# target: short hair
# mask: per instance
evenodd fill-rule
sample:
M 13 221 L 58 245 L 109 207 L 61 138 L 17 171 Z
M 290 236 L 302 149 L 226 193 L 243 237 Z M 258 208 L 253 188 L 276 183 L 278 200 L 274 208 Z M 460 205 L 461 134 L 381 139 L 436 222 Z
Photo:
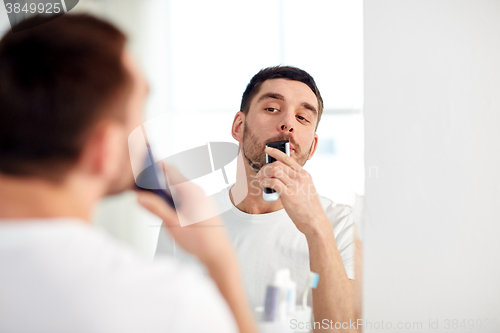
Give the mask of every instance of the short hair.
M 319 108 L 318 113 L 318 120 L 316 126 L 316 130 L 323 112 L 323 100 L 314 80 L 310 74 L 303 70 L 296 67 L 279 65 L 262 69 L 255 75 L 253 77 L 248 84 L 243 94 L 240 109 L 244 114 L 248 113 L 252 99 L 257 95 L 263 82 L 267 80 L 282 78 L 301 82 L 307 85 L 314 93 L 317 99 Z
M 65 14 L 45 24 L 46 18 L 36 16 L 19 23 L 19 32 L 8 31 L 0 42 L 0 173 L 18 176 L 35 176 L 60 181 L 63 175 L 73 167 L 80 155 L 92 129 L 100 121 L 110 119 L 123 122 L 126 116 L 121 97 L 131 88 L 131 78 L 122 61 L 122 57 L 126 42 L 126 36 L 111 24 L 87 14 Z M 30 28 L 23 30 L 23 24 Z

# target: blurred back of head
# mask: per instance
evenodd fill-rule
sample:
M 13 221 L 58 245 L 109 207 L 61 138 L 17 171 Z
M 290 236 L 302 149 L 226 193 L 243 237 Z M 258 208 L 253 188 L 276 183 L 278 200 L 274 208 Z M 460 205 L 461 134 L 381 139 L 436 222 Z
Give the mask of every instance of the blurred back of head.
M 60 182 L 66 173 L 75 165 L 85 144 L 93 129 L 100 121 L 108 119 L 125 122 L 124 98 L 130 86 L 130 77 L 122 62 L 122 56 L 126 42 L 124 34 L 110 24 L 92 16 L 66 14 L 49 22 L 15 33 L 11 31 L 5 34 L 0 43 L 0 174 L 14 176 L 34 176 Z M 21 23 L 33 26 L 40 17 L 34 17 Z

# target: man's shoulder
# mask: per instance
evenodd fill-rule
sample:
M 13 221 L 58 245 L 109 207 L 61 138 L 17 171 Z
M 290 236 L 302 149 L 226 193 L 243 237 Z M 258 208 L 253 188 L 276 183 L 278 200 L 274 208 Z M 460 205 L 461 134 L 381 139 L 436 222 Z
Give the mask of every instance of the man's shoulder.
M 229 189 L 232 187 L 226 187 L 216 193 L 211 195 L 212 202 L 214 203 L 219 213 L 222 213 L 232 208 L 231 200 L 229 197 Z
M 16 267 L 0 278 L 4 288 L 9 288 L 11 295 L 21 295 L 26 288 L 26 284 L 15 284 L 14 281 L 24 281 L 31 285 L 37 285 L 37 290 L 30 296 L 37 300 L 42 300 L 44 294 L 57 294 L 64 290 L 65 299 L 70 299 L 72 305 L 62 308 L 56 301 L 43 306 L 42 302 L 31 302 L 30 308 L 35 312 L 49 314 L 67 310 L 71 312 L 86 311 L 91 318 L 95 312 L 104 313 L 110 318 L 116 318 L 116 331 L 138 331 L 132 328 L 144 327 L 144 321 L 149 322 L 146 326 L 150 332 L 158 332 L 165 327 L 176 327 L 172 331 L 181 332 L 201 331 L 205 324 L 215 318 L 221 323 L 214 332 L 236 331 L 231 320 L 230 312 L 212 280 L 205 276 L 200 268 L 182 263 L 172 257 L 161 256 L 152 262 L 139 255 L 128 246 L 114 239 L 104 231 L 94 226 L 86 225 L 82 222 L 60 221 L 56 223 L 45 222 L 26 224 L 2 224 L 2 239 L 10 235 L 15 237 L 11 242 L 2 244 L 4 248 L 0 252 L 0 265 Z M 192 320 L 192 313 L 205 313 L 197 321 Z M 118 321 L 117 315 L 123 317 L 123 313 L 134 314 Z
M 334 201 L 322 195 L 318 194 L 320 200 L 323 208 L 325 212 L 332 225 L 335 225 L 342 221 L 346 222 L 345 221 L 352 217 L 354 211 L 352 207 L 346 204 L 334 202 Z
M 330 220 L 335 220 L 344 218 L 352 215 L 354 211 L 352 207 L 346 204 L 334 202 L 334 201 L 320 194 L 318 194 L 320 201 L 325 212 Z M 230 200 L 229 195 L 229 191 L 230 187 L 227 187 L 212 195 L 211 197 L 221 215 L 226 212 L 234 208 Z

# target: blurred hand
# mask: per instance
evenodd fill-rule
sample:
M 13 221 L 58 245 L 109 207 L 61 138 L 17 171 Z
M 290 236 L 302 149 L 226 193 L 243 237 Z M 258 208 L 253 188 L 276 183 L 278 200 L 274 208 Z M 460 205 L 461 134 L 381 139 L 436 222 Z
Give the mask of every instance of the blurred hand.
M 256 333 L 257 329 L 245 295 L 235 253 L 231 246 L 225 230 L 212 204 L 201 189 L 193 183 L 188 181 L 174 168 L 162 164 L 165 174 L 171 184 L 175 184 L 175 197 L 177 212 L 173 209 L 157 195 L 146 191 L 138 191 L 138 199 L 139 203 L 154 214 L 163 219 L 163 225 L 168 228 L 175 241 L 187 251 L 196 256 L 206 265 L 210 274 L 230 308 L 237 323 L 241 333 Z
M 163 164 L 163 169 L 171 184 L 179 184 L 175 186 L 175 198 L 177 211 L 172 208 L 158 196 L 153 193 L 146 191 L 137 191 L 138 202 L 148 210 L 159 217 L 163 220 L 163 226 L 168 228 L 170 233 L 176 242 L 188 252 L 198 257 L 203 263 L 207 264 L 230 253 L 232 254 L 232 249 L 224 227 L 220 220 L 212 203 L 201 188 L 186 179 L 173 167 Z M 204 218 L 208 216 L 214 216 L 205 220 Z

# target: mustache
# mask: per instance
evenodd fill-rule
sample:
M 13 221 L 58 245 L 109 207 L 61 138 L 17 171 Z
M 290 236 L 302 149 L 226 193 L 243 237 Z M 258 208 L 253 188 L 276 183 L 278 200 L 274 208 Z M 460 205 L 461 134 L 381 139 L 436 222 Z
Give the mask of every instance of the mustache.
M 272 142 L 280 141 L 284 141 L 286 140 L 290 142 L 293 146 L 296 152 L 300 153 L 300 147 L 295 141 L 292 137 L 283 134 L 279 134 L 281 135 L 278 135 L 265 141 L 263 149 L 264 149 L 266 144 Z

